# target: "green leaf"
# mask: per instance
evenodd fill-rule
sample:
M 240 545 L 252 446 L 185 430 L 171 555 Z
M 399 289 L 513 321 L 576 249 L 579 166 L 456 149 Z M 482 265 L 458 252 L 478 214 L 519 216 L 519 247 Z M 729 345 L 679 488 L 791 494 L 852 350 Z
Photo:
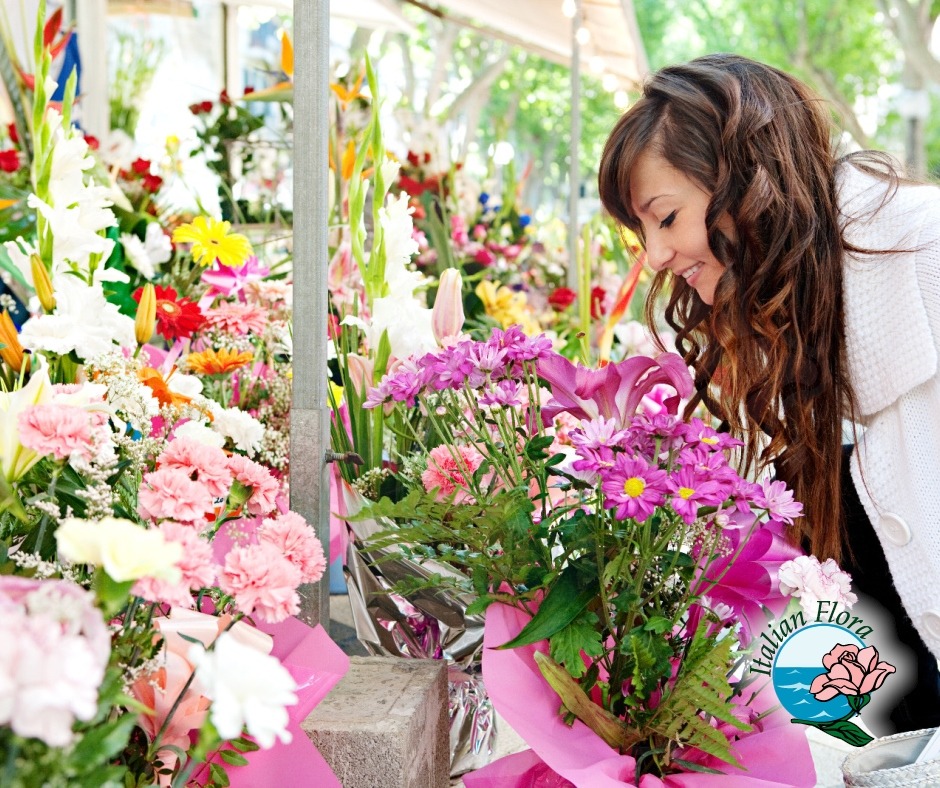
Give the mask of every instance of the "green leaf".
M 670 659 L 673 655 L 672 649 L 662 636 L 638 627 L 633 629 L 622 643 L 621 650 L 630 656 L 633 664 L 632 684 L 634 692 L 645 697 L 657 686 L 660 680 L 669 677 L 672 668 Z
M 658 634 L 663 634 L 667 632 L 671 632 L 673 628 L 673 622 L 665 617 L 659 616 L 655 616 L 647 621 L 642 627 L 644 631 L 651 632 Z
M 242 736 L 236 739 L 231 740 L 230 744 L 238 750 L 242 752 L 253 752 L 260 749 L 260 745 L 253 741 Z
M 678 758 L 673 758 L 671 762 L 682 767 L 684 770 L 709 774 L 721 775 L 726 774 L 720 770 L 682 759 Z
M 815 727 L 822 731 L 855 747 L 861 747 L 873 741 L 873 737 L 866 733 L 857 725 L 847 720 L 841 720 L 822 722 L 808 720 L 792 719 L 792 723 Z
M 465 612 L 465 616 L 474 616 L 482 614 L 490 605 L 494 600 L 487 596 L 478 596 L 475 600 L 468 605 Z
M 554 441 L 554 437 L 545 435 L 546 436 L 536 436 L 528 440 L 524 448 L 524 455 L 532 461 L 545 459 L 548 455 L 544 450 L 551 446 Z
M 102 765 L 116 755 L 126 746 L 132 730 L 136 726 L 137 718 L 132 714 L 124 714 L 109 722 L 97 726 L 84 733 L 74 749 L 74 759 L 80 763 L 98 763 Z
M 219 754 L 222 760 L 231 765 L 236 766 L 244 766 L 248 764 L 248 760 L 242 755 L 235 750 L 227 749 L 222 749 Z
M 230 784 L 230 780 L 226 771 L 219 763 L 211 763 L 209 766 L 211 779 L 221 788 L 227 788 Z
M 564 665 L 572 677 L 580 678 L 585 674 L 586 668 L 582 655 L 583 651 L 588 657 L 600 657 L 604 652 L 600 632 L 595 628 L 599 618 L 589 611 L 585 611 L 573 621 L 550 638 L 550 654 L 555 661 Z
M 579 573 L 572 564 L 563 570 L 542 601 L 537 612 L 517 636 L 498 648 L 513 648 L 538 642 L 549 638 L 576 619 L 596 595 L 596 589 L 582 586 Z

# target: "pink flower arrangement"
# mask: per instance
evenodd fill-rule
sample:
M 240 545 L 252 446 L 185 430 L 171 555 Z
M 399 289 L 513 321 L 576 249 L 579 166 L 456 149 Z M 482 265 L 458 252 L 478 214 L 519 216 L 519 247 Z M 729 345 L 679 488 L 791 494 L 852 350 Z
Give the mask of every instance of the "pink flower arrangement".
M 110 655 L 111 637 L 100 613 L 95 607 L 93 595 L 73 583 L 63 580 L 38 580 L 0 575 L 0 615 L 5 629 L 0 643 L 0 725 L 9 725 L 18 736 L 39 738 L 50 747 L 66 747 L 75 739 L 72 729 L 74 722 L 91 720 L 97 712 L 98 692 Z
M 136 583 L 133 589 L 133 593 L 149 601 L 172 606 L 190 608 L 194 606 L 192 593 L 209 587 L 214 583 L 217 571 L 210 543 L 190 526 L 169 520 L 165 520 L 157 526 L 168 541 L 179 543 L 183 549 L 182 556 L 177 565 L 181 574 L 179 582 L 173 583 L 153 578 L 143 578 Z
M 250 334 L 262 335 L 268 322 L 267 311 L 261 307 L 247 303 L 229 302 L 223 302 L 205 313 L 208 326 L 223 332 L 239 336 Z
M 213 496 L 206 484 L 192 479 L 186 469 L 181 467 L 167 467 L 145 474 L 138 495 L 138 512 L 142 518 L 154 520 L 169 519 L 187 523 L 201 524 L 214 511 Z
M 276 547 L 285 558 L 299 570 L 302 583 L 316 583 L 323 575 L 326 568 L 326 561 L 323 549 L 312 528 L 298 513 L 288 511 L 273 518 L 264 520 L 258 535 L 260 543 L 269 543 Z
M 23 445 L 42 455 L 52 455 L 57 461 L 75 456 L 88 461 L 94 454 L 97 447 L 108 440 L 107 414 L 68 405 L 51 403 L 31 406 L 18 415 L 19 438 Z
M 193 480 L 205 486 L 212 497 L 227 497 L 234 477 L 228 466 L 228 457 L 220 448 L 204 444 L 186 437 L 178 437 L 170 442 L 158 458 L 157 463 L 158 468 L 183 470 Z
M 258 616 L 261 620 L 274 623 L 296 614 L 300 611 L 299 598 L 296 589 L 302 582 L 301 570 L 286 557 L 276 545 L 268 541 L 263 541 L 257 544 L 234 548 L 229 551 L 219 578 L 219 586 L 227 594 L 233 597 L 237 608 L 246 615 Z
M 442 445 L 430 450 L 428 465 L 421 478 L 426 490 L 438 489 L 438 500 L 446 500 L 456 494 L 456 502 L 467 502 L 472 500 L 469 490 L 470 486 L 469 480 L 479 467 L 483 460 L 483 455 L 472 446 L 458 445 Z
M 227 466 L 233 475 L 233 479 L 249 491 L 249 496 L 245 504 L 246 511 L 253 515 L 266 516 L 276 509 L 276 502 L 279 491 L 279 485 L 268 469 L 242 455 L 233 455 L 228 458 Z
M 780 566 L 778 573 L 779 586 L 782 594 L 798 598 L 806 617 L 811 620 L 817 616 L 819 601 L 826 600 L 849 609 L 857 600 L 857 596 L 851 590 L 851 576 L 843 571 L 833 559 L 828 559 L 822 563 L 813 556 L 797 555 Z

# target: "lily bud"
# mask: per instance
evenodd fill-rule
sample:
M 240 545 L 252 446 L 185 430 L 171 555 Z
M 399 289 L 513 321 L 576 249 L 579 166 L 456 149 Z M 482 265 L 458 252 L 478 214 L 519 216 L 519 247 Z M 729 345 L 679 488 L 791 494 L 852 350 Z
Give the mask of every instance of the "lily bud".
M 0 357 L 17 375 L 21 372 L 25 360 L 28 370 L 29 358 L 24 356 L 24 349 L 19 341 L 17 331 L 8 311 L 4 310 L 0 315 L 0 341 L 4 345 L 0 350 Z
M 462 276 L 457 268 L 447 268 L 441 275 L 437 294 L 432 312 L 432 329 L 435 339 L 439 345 L 443 346 L 445 339 L 456 336 L 460 333 L 465 319 L 462 296 Z
M 46 313 L 50 313 L 55 309 L 56 303 L 50 276 L 48 270 L 40 257 L 36 254 L 32 254 L 30 258 L 32 276 L 35 289 L 41 305 L 43 309 Z
M 153 283 L 148 283 L 143 286 L 135 320 L 135 337 L 139 345 L 145 345 L 153 335 L 156 321 L 156 298 Z
M 361 395 L 373 385 L 374 366 L 373 361 L 357 354 L 351 353 L 347 355 L 348 371 L 351 384 L 357 393 Z

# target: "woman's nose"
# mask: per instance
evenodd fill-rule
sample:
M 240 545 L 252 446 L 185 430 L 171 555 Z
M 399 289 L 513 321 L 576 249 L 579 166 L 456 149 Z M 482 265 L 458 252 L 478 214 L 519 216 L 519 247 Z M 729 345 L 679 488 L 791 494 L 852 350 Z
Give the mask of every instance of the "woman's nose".
M 664 269 L 675 254 L 673 249 L 666 241 L 660 233 L 647 234 L 646 241 L 646 255 L 648 265 L 657 273 Z

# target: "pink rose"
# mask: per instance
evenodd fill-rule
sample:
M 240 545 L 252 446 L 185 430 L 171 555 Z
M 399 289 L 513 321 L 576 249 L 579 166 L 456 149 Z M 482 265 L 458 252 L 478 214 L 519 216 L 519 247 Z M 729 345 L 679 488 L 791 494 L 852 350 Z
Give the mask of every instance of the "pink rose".
M 876 649 L 872 646 L 861 649 L 855 644 L 837 644 L 823 659 L 823 664 L 828 672 L 815 677 L 809 691 L 820 701 L 827 701 L 839 694 L 850 696 L 866 695 L 879 688 L 888 674 L 895 672 L 895 667 L 885 661 L 879 661 L 879 655 Z

